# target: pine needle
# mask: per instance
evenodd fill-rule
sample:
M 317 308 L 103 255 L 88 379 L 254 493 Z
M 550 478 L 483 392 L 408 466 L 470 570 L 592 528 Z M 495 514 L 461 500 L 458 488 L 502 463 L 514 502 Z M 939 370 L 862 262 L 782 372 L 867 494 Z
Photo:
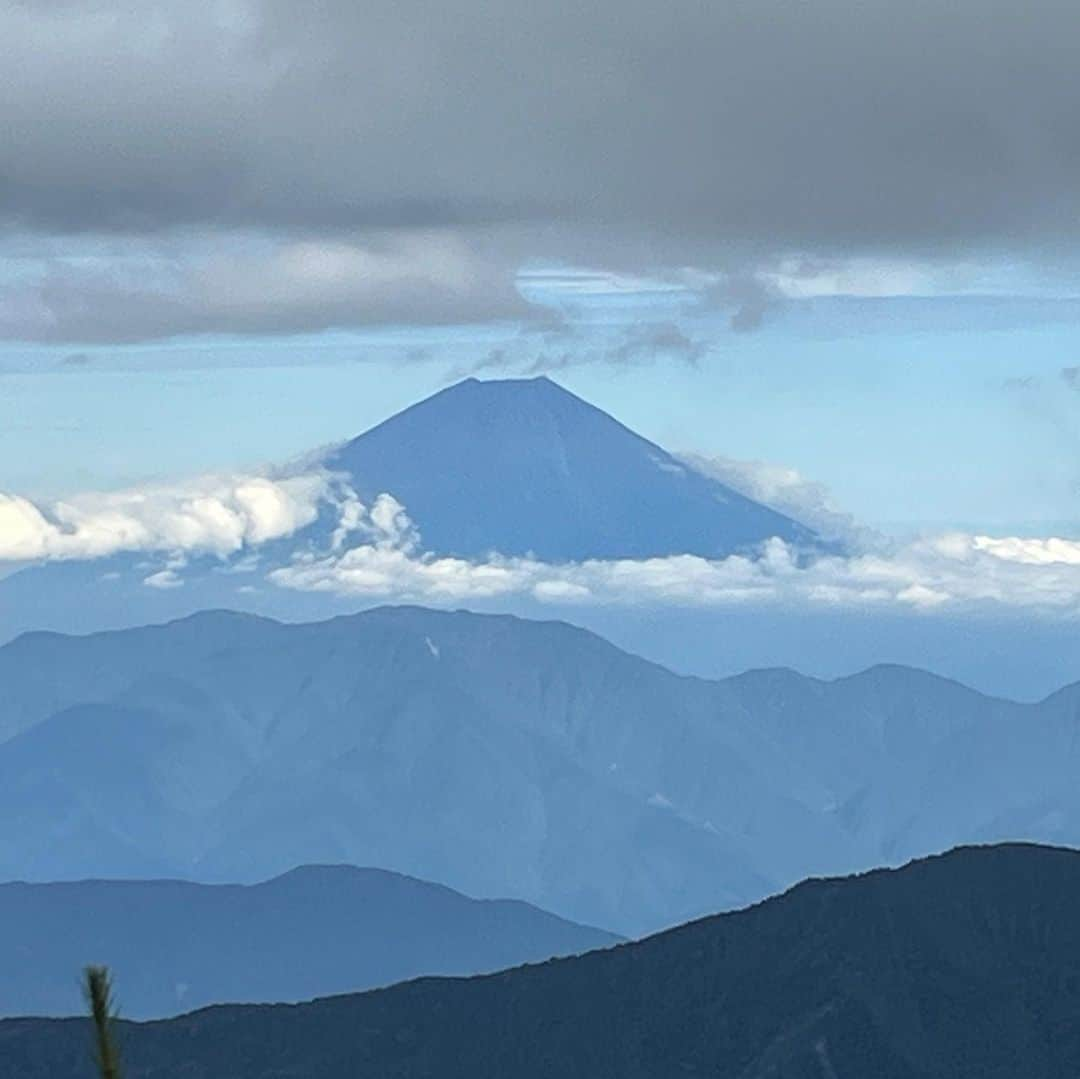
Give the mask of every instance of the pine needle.
M 96 1062 L 102 1079 L 120 1079 L 121 1075 L 118 1052 L 113 1034 L 114 1009 L 111 980 L 108 968 L 101 966 L 88 966 L 84 972 L 84 992 L 94 1028 Z

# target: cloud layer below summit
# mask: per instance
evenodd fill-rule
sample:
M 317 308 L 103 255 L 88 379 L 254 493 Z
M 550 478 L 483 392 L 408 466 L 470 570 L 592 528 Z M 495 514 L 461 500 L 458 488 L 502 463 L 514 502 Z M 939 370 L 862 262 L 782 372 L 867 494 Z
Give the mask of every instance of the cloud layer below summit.
M 365 506 L 337 477 L 318 469 L 287 474 L 211 475 L 184 482 L 81 495 L 41 506 L 18 496 L 0 495 L 0 562 L 100 559 L 123 551 L 153 554 L 142 582 L 149 587 L 182 588 L 189 558 L 209 554 L 226 566 L 236 559 L 281 589 L 377 600 L 404 600 L 435 604 L 518 597 L 559 605 L 840 607 L 892 611 L 945 612 L 975 608 L 1037 611 L 1071 617 L 1080 613 L 1080 542 L 1059 538 L 997 537 L 956 532 L 901 542 L 859 531 L 830 508 L 825 492 L 776 466 L 727 461 L 716 464 L 713 471 L 754 498 L 769 496 L 783 510 L 810 514 L 810 523 L 844 525 L 857 542 L 851 554 L 806 559 L 777 539 L 767 543 L 757 555 L 712 560 L 690 555 L 638 560 L 596 560 L 558 564 L 523 558 L 460 559 L 425 551 L 421 526 L 387 493 Z M 336 522 L 324 542 L 300 542 L 300 533 L 329 508 Z M 298 537 L 296 545 L 266 549 L 267 542 Z
M 269 579 L 282 587 L 344 595 L 440 603 L 522 596 L 549 603 L 691 606 L 760 605 L 787 607 L 832 607 L 922 611 L 991 608 L 1080 614 L 1080 543 L 1071 540 L 984 536 L 954 533 L 867 550 L 853 556 L 826 556 L 807 563 L 781 540 L 770 540 L 756 557 L 734 556 L 714 561 L 689 554 L 640 560 L 597 560 L 556 565 L 525 558 L 494 558 L 480 562 L 421 553 L 390 540 L 360 544 L 330 555 L 305 555 L 268 573 Z

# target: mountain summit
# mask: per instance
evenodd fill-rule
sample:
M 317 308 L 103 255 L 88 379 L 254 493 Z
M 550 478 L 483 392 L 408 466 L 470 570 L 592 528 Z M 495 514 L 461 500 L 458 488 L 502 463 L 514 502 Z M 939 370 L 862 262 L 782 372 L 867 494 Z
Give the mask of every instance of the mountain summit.
M 736 553 L 756 554 L 765 541 L 776 536 L 804 553 L 834 549 L 810 529 L 703 474 L 545 377 L 530 379 L 483 381 L 468 379 L 434 394 L 312 461 L 340 475 L 367 505 L 386 492 L 402 504 L 419 532 L 421 551 L 481 560 L 495 553 L 558 562 L 694 555 L 717 559 Z M 43 562 L 0 580 L 0 642 L 28 629 L 49 628 L 80 632 L 166 620 L 209 608 L 241 608 L 290 620 L 320 618 L 343 610 L 333 594 L 296 592 L 268 584 L 265 573 L 305 555 L 326 553 L 342 523 L 340 505 L 324 499 L 316 520 L 299 530 L 239 552 L 247 570 L 230 574 L 217 555 L 186 552 L 120 551 L 108 558 Z
M 420 531 L 425 549 L 466 557 L 482 557 L 494 551 L 510 556 L 534 555 L 545 561 L 657 557 L 687 553 L 713 558 L 750 550 L 773 536 L 800 547 L 819 545 L 812 530 L 700 473 L 546 377 L 482 381 L 470 377 L 397 414 L 330 454 L 326 466 L 348 473 L 359 496 L 369 500 L 386 491 L 403 504 Z

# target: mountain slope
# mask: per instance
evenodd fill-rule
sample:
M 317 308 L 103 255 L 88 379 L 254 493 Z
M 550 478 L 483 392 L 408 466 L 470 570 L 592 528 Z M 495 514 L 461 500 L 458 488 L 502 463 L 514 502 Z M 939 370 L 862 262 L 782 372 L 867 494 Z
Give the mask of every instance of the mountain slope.
M 0 884 L 0 1015 L 72 1015 L 83 1009 L 75 974 L 90 962 L 109 962 L 122 986 L 123 1012 L 129 1018 L 162 1016 L 216 1002 L 292 1001 L 386 985 L 427 974 L 475 974 L 609 946 L 617 937 L 573 924 L 519 902 L 469 899 L 444 887 L 379 870 L 336 866 L 307 866 L 257 886 L 201 885 L 175 881 L 86 881 L 63 884 Z
M 555 562 L 693 554 L 714 558 L 752 549 L 774 535 L 799 546 L 814 547 L 820 542 L 809 529 L 699 473 L 545 377 L 526 380 L 464 380 L 394 416 L 336 451 L 326 461 L 328 467 L 346 472 L 360 495 L 369 500 L 384 491 L 395 495 L 419 527 L 426 550 L 480 558 L 494 551 Z
M 12 736 L 0 748 L 0 833 L 0 876 L 40 879 L 171 874 L 218 880 L 257 880 L 309 861 L 377 865 L 448 883 L 470 894 L 520 897 L 579 921 L 636 931 L 763 894 L 771 887 L 737 837 L 671 808 L 692 786 L 719 821 L 756 783 L 764 788 L 763 764 L 740 751 L 740 736 L 713 723 L 710 685 L 676 677 L 563 624 L 397 608 L 308 625 L 290 626 L 214 612 L 148 631 L 124 631 L 77 640 L 39 634 L 0 649 L 0 673 L 9 691 L 0 728 Z M 774 827 L 800 835 L 801 809 L 778 807 Z M 45 707 L 37 708 L 42 671 L 57 672 Z M 670 707 L 668 723 L 658 727 L 655 716 Z
M 271 1076 L 327 1079 L 374 1074 L 390 1079 L 469 1079 L 509 1075 L 522 1079 L 673 1079 L 678 1076 L 720 1076 L 726 1079 L 829 1079 L 859 1076 L 892 1079 L 1073 1079 L 1080 1060 L 1080 853 L 1058 849 L 1004 846 L 956 851 L 893 871 L 842 880 L 811 881 L 754 908 L 694 923 L 636 944 L 467 981 L 427 979 L 371 993 L 288 1007 L 217 1007 L 164 1023 L 123 1027 L 125 1064 L 131 1079 L 267 1079 Z M 24 1020 L 0 1023 L 0 1079 L 90 1076 L 86 1023 Z
M 976 841 L 1080 842 L 1080 688 L 1069 689 L 1036 706 L 991 699 L 946 680 L 904 668 L 877 668 L 827 683 L 785 671 L 761 671 L 718 682 L 679 677 L 569 625 L 412 608 L 385 608 L 321 623 L 291 625 L 215 611 L 163 626 L 73 638 L 34 633 L 0 649 L 0 878 L 176 877 L 257 882 L 307 862 L 375 865 L 450 885 L 470 895 L 519 898 L 576 921 L 633 935 L 760 898 L 810 874 L 847 872 Z

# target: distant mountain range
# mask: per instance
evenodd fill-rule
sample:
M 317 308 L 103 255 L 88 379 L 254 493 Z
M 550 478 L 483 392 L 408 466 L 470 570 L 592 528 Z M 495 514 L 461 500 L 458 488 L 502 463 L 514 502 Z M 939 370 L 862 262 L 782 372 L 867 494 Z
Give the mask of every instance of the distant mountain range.
M 761 671 L 718 682 L 679 677 L 569 625 L 412 608 L 385 608 L 317 624 L 285 625 L 247 615 L 211 612 L 163 626 L 74 638 L 37 632 L 0 649 L 0 879 L 176 876 L 219 881 L 257 881 L 310 862 L 373 865 L 444 883 L 470 895 L 515 897 L 579 922 L 633 935 L 761 898 L 803 877 L 897 862 L 963 842 L 1021 838 L 1049 842 L 1080 843 L 1080 685 L 1068 688 L 1035 706 L 995 700 L 918 670 L 884 667 L 829 683 L 781 670 Z
M 324 467 L 341 476 L 368 505 L 383 492 L 400 501 L 420 532 L 422 550 L 477 559 L 528 554 L 552 562 L 694 554 L 712 558 L 739 552 L 753 555 L 765 540 L 777 536 L 804 552 L 835 549 L 812 530 L 710 478 L 546 378 L 460 382 L 419 403 L 338 448 L 311 459 L 309 467 Z M 343 609 L 341 600 L 321 594 L 301 594 L 264 581 L 266 571 L 288 564 L 299 553 L 328 551 L 339 511 L 326 502 L 317 521 L 293 535 L 262 545 L 259 569 L 244 573 L 223 572 L 224 563 L 212 556 L 189 557 L 180 575 L 184 587 L 160 589 L 143 582 L 170 559 L 169 552 L 122 553 L 92 561 L 53 562 L 32 566 L 0 580 L 0 641 L 28 629 L 46 628 L 80 632 L 164 620 L 219 606 L 292 619 L 326 617 Z M 345 546 L 366 542 L 354 534 Z
M 813 880 L 752 909 L 700 921 L 635 944 L 469 980 L 425 979 L 388 989 L 291 1006 L 218 1007 L 162 1023 L 121 1027 L 125 1072 L 131 1079 L 344 1079 L 368 1075 L 388 1079 L 473 1079 L 508 1075 L 520 1079 L 674 1079 L 688 1075 L 751 1079 L 1075 1079 L 1080 1062 L 1080 853 L 1048 848 L 1005 846 L 960 850 L 897 870 L 844 880 Z M 88 1079 L 92 1074 L 87 1021 L 10 1020 L 0 1023 L 0 1079 Z
M 217 1002 L 293 1001 L 392 984 L 422 975 L 483 973 L 608 946 L 619 938 L 561 920 L 521 902 L 470 899 L 445 887 L 378 870 L 336 866 L 306 866 L 256 886 L 204 885 L 174 881 L 88 881 L 54 884 L 0 884 L 0 1015 L 76 1015 L 83 1010 L 77 975 L 89 963 L 108 963 L 119 983 L 123 1012 L 127 1018 L 162 1017 Z

